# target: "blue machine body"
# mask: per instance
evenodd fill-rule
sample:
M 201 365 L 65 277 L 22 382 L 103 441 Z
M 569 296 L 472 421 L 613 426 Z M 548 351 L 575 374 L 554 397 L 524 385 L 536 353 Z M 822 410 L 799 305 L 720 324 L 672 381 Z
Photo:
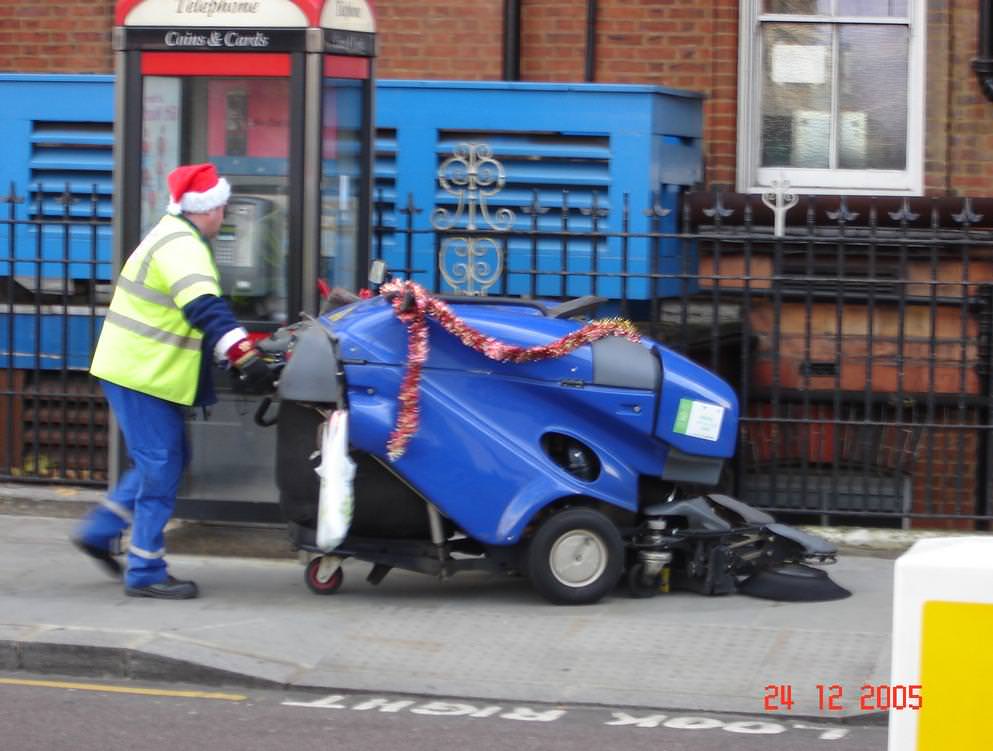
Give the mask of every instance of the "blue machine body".
M 490 545 L 516 544 L 529 521 L 544 507 L 563 498 L 582 497 L 637 512 L 641 476 L 678 480 L 688 458 L 714 468 L 734 454 L 739 409 L 733 389 L 712 373 L 647 338 L 637 344 L 612 336 L 614 346 L 626 346 L 630 362 L 650 363 L 659 375 L 654 383 L 643 381 L 640 388 L 614 385 L 626 379 L 624 362 L 608 363 L 608 375 L 598 374 L 597 344 L 582 346 L 563 357 L 522 364 L 495 362 L 465 345 L 429 318 L 429 354 L 419 387 L 420 428 L 392 468 L 472 537 Z M 350 441 L 354 447 L 387 461 L 385 445 L 397 417 L 398 396 L 408 360 L 408 330 L 385 300 L 378 298 L 349 305 L 319 319 L 337 343 L 350 411 Z M 454 312 L 474 329 L 508 344 L 527 346 L 546 344 L 582 326 L 581 322 L 545 316 L 538 308 L 523 304 L 452 304 Z M 601 471 L 588 483 L 567 472 L 544 451 L 541 438 L 550 432 L 574 438 L 595 452 Z M 687 415 L 694 404 L 710 418 L 694 425 Z

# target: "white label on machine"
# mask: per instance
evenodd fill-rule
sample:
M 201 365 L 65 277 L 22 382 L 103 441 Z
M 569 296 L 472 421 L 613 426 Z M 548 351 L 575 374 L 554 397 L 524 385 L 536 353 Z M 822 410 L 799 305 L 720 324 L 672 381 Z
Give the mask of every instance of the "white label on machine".
M 675 421 L 673 427 L 673 432 L 709 441 L 717 441 L 719 437 L 725 409 L 721 406 L 684 398 L 680 401 Z

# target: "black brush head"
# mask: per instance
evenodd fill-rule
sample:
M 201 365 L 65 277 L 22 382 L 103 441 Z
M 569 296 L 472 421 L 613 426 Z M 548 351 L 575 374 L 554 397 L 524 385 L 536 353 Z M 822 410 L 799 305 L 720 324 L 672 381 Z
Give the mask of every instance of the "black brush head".
M 784 564 L 755 573 L 738 586 L 738 590 L 741 594 L 771 600 L 790 602 L 817 602 L 843 599 L 851 595 L 851 592 L 832 581 L 824 570 L 801 564 Z

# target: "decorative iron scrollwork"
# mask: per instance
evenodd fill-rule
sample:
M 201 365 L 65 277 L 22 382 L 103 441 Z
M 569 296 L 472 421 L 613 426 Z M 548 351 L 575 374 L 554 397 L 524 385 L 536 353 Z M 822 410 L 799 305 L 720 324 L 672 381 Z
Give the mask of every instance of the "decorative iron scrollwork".
M 24 202 L 24 198 L 17 195 L 14 183 L 11 180 L 8 194 L 5 196 L 0 194 L 0 203 L 20 204 Z
M 661 200 L 661 193 L 656 191 L 652 191 L 651 196 L 651 206 L 643 211 L 645 217 L 663 218 L 671 214 L 672 210 L 663 206 Z
M 512 209 L 502 208 L 493 211 L 486 201 L 503 189 L 506 179 L 503 165 L 493 157 L 491 148 L 487 144 L 462 143 L 455 148 L 452 155 L 442 162 L 437 173 L 439 185 L 458 199 L 454 212 L 441 206 L 432 212 L 431 223 L 436 230 L 447 232 L 461 225 L 467 232 L 486 231 L 505 233 L 512 229 L 516 217 Z M 446 283 L 457 293 L 475 295 L 485 294 L 499 279 L 503 270 L 503 244 L 490 237 L 471 235 L 443 237 L 439 252 L 439 270 Z
M 953 220 L 957 223 L 965 225 L 969 225 L 977 223 L 982 220 L 983 215 L 973 211 L 971 199 L 965 196 L 962 211 L 952 215 Z
M 826 211 L 826 216 L 840 225 L 854 221 L 860 216 L 860 212 L 854 212 L 849 209 L 847 205 L 847 196 L 841 196 L 838 209 L 835 211 Z
M 727 218 L 734 214 L 734 209 L 726 208 L 723 204 L 720 192 L 715 189 L 714 193 L 715 197 L 714 207 L 703 209 L 703 214 L 710 218 L 714 218 L 718 222 L 722 219 Z
M 492 156 L 491 148 L 485 144 L 463 143 L 456 147 L 453 154 L 442 162 L 438 171 L 438 180 L 441 187 L 459 199 L 454 215 L 446 208 L 438 208 L 433 212 L 431 221 L 434 228 L 445 230 L 453 228 L 465 213 L 466 217 L 466 229 L 475 230 L 480 228 L 476 222 L 477 210 L 492 231 L 508 231 L 516 218 L 512 210 L 505 208 L 497 210 L 495 218 L 490 216 L 487 199 L 501 191 L 505 184 L 505 173 L 502 164 Z
M 779 237 L 785 236 L 785 222 L 788 211 L 798 203 L 799 198 L 790 188 L 790 182 L 784 178 L 770 180 L 770 190 L 762 194 L 761 201 L 773 212 L 774 222 L 774 236 Z
M 458 293 L 470 295 L 483 295 L 499 279 L 503 269 L 503 256 L 502 247 L 493 238 L 485 237 L 453 237 L 445 239 L 442 243 L 439 258 L 439 266 L 442 276 L 447 284 Z
M 907 221 L 907 223 L 916 221 L 920 216 L 920 214 L 911 210 L 910 201 L 905 197 L 903 197 L 899 211 L 893 212 L 888 212 L 891 219 L 902 223 Z

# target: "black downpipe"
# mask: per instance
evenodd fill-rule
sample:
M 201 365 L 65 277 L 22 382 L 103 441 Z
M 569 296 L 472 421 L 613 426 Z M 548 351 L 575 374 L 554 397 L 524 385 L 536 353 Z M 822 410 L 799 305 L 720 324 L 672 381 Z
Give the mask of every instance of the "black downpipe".
M 993 25 L 993 0 L 980 0 L 979 4 L 978 45 L 977 56 L 972 62 L 972 67 L 976 74 L 979 85 L 984 95 L 988 100 L 993 101 Z
M 503 79 L 509 81 L 521 81 L 520 23 L 521 17 L 521 0 L 504 0 L 504 22 Z
M 591 82 L 595 81 L 596 49 L 597 0 L 587 0 L 585 74 L 584 81 Z
M 143 81 L 140 70 L 141 61 L 140 52 L 131 50 L 124 53 L 126 57 L 125 80 L 127 111 L 123 115 L 127 123 L 125 130 L 123 150 L 124 158 L 122 166 L 123 178 L 122 185 L 123 197 L 120 203 L 124 210 L 122 216 L 117 217 L 121 224 L 120 260 L 121 268 L 133 249 L 137 246 L 141 238 L 141 177 L 140 160 L 142 152 L 142 116 L 141 103 L 143 99 Z M 119 269 L 114 269 L 114 279 Z
M 303 237 L 304 231 L 303 212 L 303 180 L 305 157 L 305 139 L 301 136 L 290 141 L 290 150 L 288 156 L 290 180 L 288 187 L 289 210 L 288 247 L 297 250 L 287 254 L 287 312 L 294 313 L 304 309 L 303 298 L 303 259 L 299 249 L 304 247 Z M 305 108 L 303 78 L 305 78 L 306 61 L 304 53 L 292 53 L 291 60 L 290 91 L 291 133 L 303 134 L 304 130 L 303 115 Z M 314 284 L 314 280 L 306 280 L 309 285 Z
M 977 369 L 983 388 L 984 406 L 980 411 L 982 429 L 978 432 L 975 513 L 985 515 L 993 513 L 993 500 L 991 500 L 991 482 L 993 482 L 993 466 L 989 466 L 993 455 L 993 378 L 993 285 L 981 285 L 979 291 L 982 308 L 979 317 L 979 340 Z M 978 521 L 976 527 L 977 531 L 988 531 L 990 526 L 989 521 Z

